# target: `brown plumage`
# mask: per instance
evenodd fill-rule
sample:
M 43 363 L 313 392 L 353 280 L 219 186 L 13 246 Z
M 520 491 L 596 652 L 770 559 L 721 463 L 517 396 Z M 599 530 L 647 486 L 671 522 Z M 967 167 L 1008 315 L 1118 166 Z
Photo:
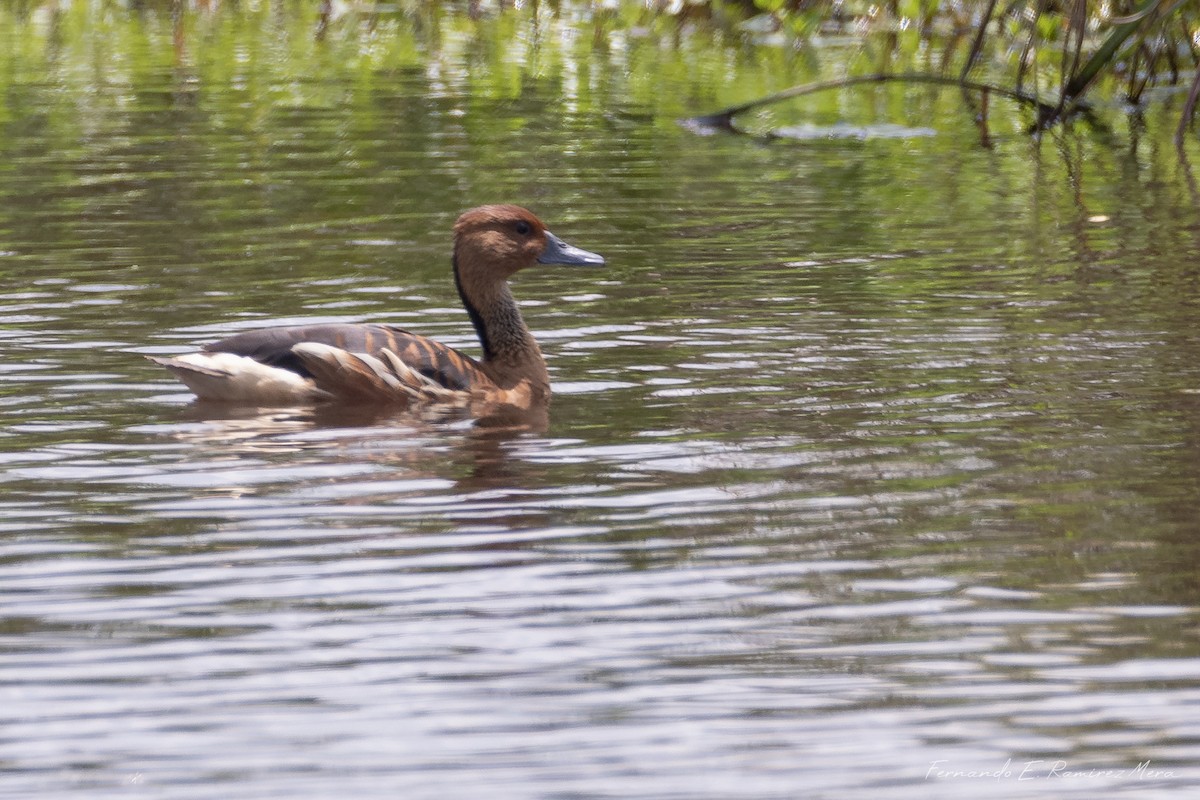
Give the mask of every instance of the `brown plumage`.
M 453 270 L 456 286 L 483 348 L 479 361 L 453 348 L 395 326 L 376 324 L 337 324 L 272 328 L 243 333 L 206 346 L 202 353 L 153 360 L 171 370 L 203 399 L 264 403 L 284 401 L 409 402 L 413 400 L 462 403 L 478 400 L 527 407 L 549 399 L 550 387 L 544 359 L 511 294 L 507 281 L 517 271 L 539 264 L 603 266 L 604 258 L 567 244 L 551 233 L 530 211 L 515 205 L 490 205 L 462 213 L 454 227 Z

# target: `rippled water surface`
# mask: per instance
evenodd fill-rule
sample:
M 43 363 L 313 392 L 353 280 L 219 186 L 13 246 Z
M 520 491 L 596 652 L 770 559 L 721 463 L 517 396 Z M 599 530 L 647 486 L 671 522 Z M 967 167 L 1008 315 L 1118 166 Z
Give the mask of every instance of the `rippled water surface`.
M 1194 177 L 1168 146 L 1174 112 L 1028 141 L 1015 114 L 987 150 L 955 94 L 887 87 L 795 120 L 797 141 L 692 136 L 673 119 L 798 77 L 733 43 L 658 29 L 621 31 L 585 17 L 385 18 L 375 27 L 344 20 L 315 42 L 308 15 L 262 10 L 190 12 L 174 31 L 170 15 L 68 11 L 5 15 L 0 121 L 0 794 L 13 797 L 562 798 L 1174 797 L 1200 782 L 1200 333 L 1200 221 Z M 230 333 L 282 321 L 393 321 L 472 352 L 477 346 L 448 274 L 449 227 L 461 209 L 492 200 L 527 204 L 566 240 L 608 256 L 606 270 L 523 273 L 514 289 L 550 363 L 556 396 L 548 420 L 202 407 L 142 354 L 177 353 Z

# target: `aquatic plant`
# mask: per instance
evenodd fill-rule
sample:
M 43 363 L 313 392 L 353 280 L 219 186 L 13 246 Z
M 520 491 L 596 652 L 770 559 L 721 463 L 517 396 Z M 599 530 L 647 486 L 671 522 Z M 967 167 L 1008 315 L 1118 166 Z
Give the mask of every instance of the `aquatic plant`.
M 627 76 L 635 99 L 669 103 L 656 80 L 666 68 L 674 77 L 705 78 L 711 89 L 704 105 L 669 109 L 667 120 L 713 102 L 712 93 L 733 85 L 739 103 L 685 121 L 695 130 L 740 130 L 733 117 L 788 99 L 871 84 L 910 82 L 961 88 L 985 142 L 989 142 L 989 100 L 1003 97 L 1029 110 L 1026 128 L 1035 133 L 1086 114 L 1099 100 L 1116 99 L 1138 114 L 1155 97 L 1184 95 L 1175 136 L 1181 143 L 1195 114 L 1200 85 L 1200 3 L 1195 0 L 694 0 L 401 0 L 387 4 L 355 0 L 99 0 L 93 3 L 0 0 L 0 62 L 63 64 L 64 58 L 108 72 L 142 56 L 147 37 L 156 41 L 166 28 L 177 62 L 185 67 L 196 54 L 228 62 L 235 72 L 237 59 L 285 53 L 287 72 L 305 74 L 343 68 L 394 69 L 400 64 L 444 77 L 461 69 L 437 61 L 465 46 L 472 62 L 488 62 L 470 76 L 474 89 L 509 97 L 519 91 L 526 63 L 536 72 L 571 48 L 615 55 L 612 68 Z M 748 61 L 780 67 L 760 84 L 731 73 L 727 55 L 738 48 Z M 245 24 L 265 29 L 245 53 L 224 52 L 231 30 Z M 84 45 L 98 28 L 112 33 L 106 44 Z M 661 43 L 678 58 L 652 53 L 648 41 Z M 555 27 L 572 31 L 558 40 L 541 34 Z M 802 62 L 804 77 L 789 70 L 789 60 Z M 779 92 L 779 87 L 801 80 L 810 81 Z
M 881 32 L 893 36 L 916 35 L 927 50 L 938 54 L 929 70 L 896 72 L 884 70 L 796 87 L 683 121 L 696 130 L 738 130 L 732 119 L 739 114 L 794 97 L 866 83 L 905 81 L 957 85 L 981 96 L 979 122 L 986 138 L 987 97 L 993 93 L 1031 106 L 1037 112 L 1029 132 L 1038 132 L 1088 110 L 1087 95 L 1105 79 L 1123 86 L 1123 99 L 1135 110 L 1145 102 L 1147 89 L 1160 84 L 1179 85 L 1186 68 L 1194 72 L 1176 131 L 1176 141 L 1180 145 L 1195 113 L 1200 85 L 1200 4 L 1190 0 L 1010 0 L 947 1 L 939 0 L 889 0 L 881 4 L 834 0 L 753 0 L 761 14 L 742 24 L 745 30 L 786 35 L 799 47 L 831 34 Z

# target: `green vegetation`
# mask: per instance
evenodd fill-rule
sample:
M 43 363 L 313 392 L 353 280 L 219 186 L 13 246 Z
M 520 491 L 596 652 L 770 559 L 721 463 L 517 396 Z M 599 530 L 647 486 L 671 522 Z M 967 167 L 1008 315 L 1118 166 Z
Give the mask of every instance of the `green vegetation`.
M 810 95 L 870 84 L 908 82 L 959 87 L 986 144 L 997 127 L 1040 131 L 1101 106 L 1118 104 L 1138 114 L 1154 101 L 1177 106 L 1177 140 L 1187 134 L 1200 89 L 1200 4 L 1192 0 L 887 0 L 875 4 L 864 0 L 554 0 L 441 2 L 409 0 L 383 4 L 348 0 L 226 0 L 98 0 L 88 3 L 0 0 L 0 85 L 17 70 L 43 70 L 67 92 L 84 92 L 68 111 L 73 115 L 96 99 L 86 87 L 133 81 L 133 75 L 166 69 L 201 84 L 230 82 L 245 92 L 317 93 L 330 90 L 319 77 L 354 75 L 366 91 L 380 72 L 408 71 L 463 90 L 477 100 L 515 98 L 534 80 L 567 81 L 580 110 L 619 84 L 625 102 L 646 105 L 658 123 L 725 105 L 725 110 L 692 121 L 731 130 L 733 116 L 806 94 L 805 107 L 818 113 L 831 106 Z M 1016 100 L 1019 125 L 1001 117 L 993 97 Z M 259 84 L 239 83 L 238 75 L 263 74 L 250 66 L 262 61 L 274 78 Z M 15 111 L 10 100 L 0 104 L 0 123 Z M 687 84 L 684 95 L 663 88 Z
M 692 128 L 734 130 L 733 116 L 787 99 L 858 84 L 891 81 L 955 84 L 980 95 L 978 119 L 987 141 L 987 96 L 992 93 L 1017 100 L 1037 110 L 1029 131 L 1037 132 L 1089 109 L 1085 98 L 1097 85 L 1108 84 L 1109 92 L 1135 108 L 1143 104 L 1148 90 L 1158 85 L 1178 86 L 1186 69 L 1194 72 L 1176 131 L 1176 141 L 1180 144 L 1193 117 L 1200 87 L 1200 5 L 1190 0 L 1121 0 L 1101 3 L 1094 0 L 1023 0 L 944 3 L 939 0 L 891 0 L 883 4 L 821 0 L 755 0 L 755 6 L 767 13 L 743 26 L 765 33 L 784 32 L 796 46 L 813 46 L 823 37 L 852 32 L 865 39 L 878 33 L 873 71 L 791 89 L 686 121 Z

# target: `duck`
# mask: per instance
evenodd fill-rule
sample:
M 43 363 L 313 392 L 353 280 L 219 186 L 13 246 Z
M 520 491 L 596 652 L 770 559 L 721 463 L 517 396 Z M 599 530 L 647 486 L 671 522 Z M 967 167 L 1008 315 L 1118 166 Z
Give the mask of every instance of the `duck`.
M 271 327 L 244 332 L 207 345 L 198 352 L 169 357 L 147 356 L 151 361 L 168 369 L 202 401 L 260 405 L 348 403 L 441 403 L 467 405 L 478 402 L 527 408 L 548 402 L 552 390 L 543 353 L 523 318 L 507 281 L 518 272 L 540 265 L 599 267 L 605 264 L 603 256 L 571 245 L 550 232 L 536 215 L 519 205 L 497 204 L 473 208 L 459 215 L 453 229 L 452 271 L 457 291 L 478 338 L 482 353 L 478 359 L 439 342 L 392 324 L 342 323 Z

